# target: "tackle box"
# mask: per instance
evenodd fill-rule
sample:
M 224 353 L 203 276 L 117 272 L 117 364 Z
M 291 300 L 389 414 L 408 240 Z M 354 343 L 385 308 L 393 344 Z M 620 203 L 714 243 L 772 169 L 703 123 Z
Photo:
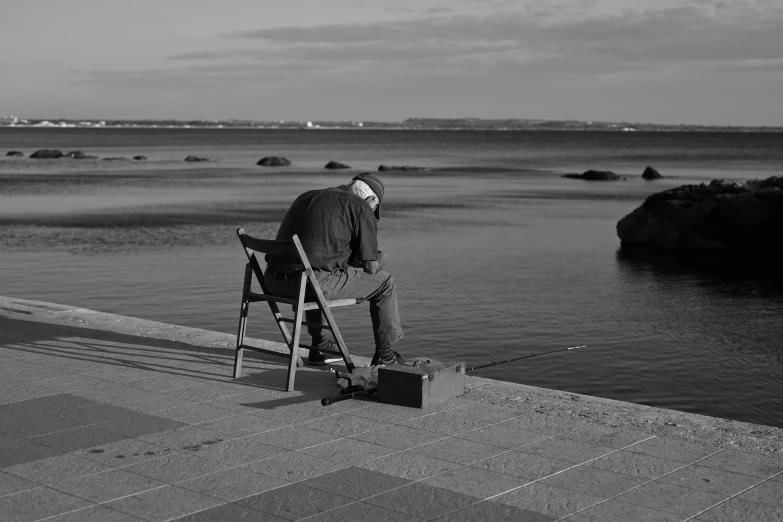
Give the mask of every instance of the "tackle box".
M 397 405 L 422 408 L 465 394 L 465 362 L 442 362 L 430 360 L 424 362 L 402 363 L 378 367 L 378 388 L 377 397 L 380 402 Z

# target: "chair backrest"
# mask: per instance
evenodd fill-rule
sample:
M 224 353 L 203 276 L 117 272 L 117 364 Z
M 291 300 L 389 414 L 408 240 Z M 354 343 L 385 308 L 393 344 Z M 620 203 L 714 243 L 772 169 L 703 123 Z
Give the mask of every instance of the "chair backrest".
M 245 232 L 243 228 L 238 228 L 236 232 L 244 249 L 249 261 L 254 265 L 254 271 L 257 266 L 260 271 L 260 268 L 255 253 L 259 253 L 286 256 L 296 258 L 300 261 L 303 266 L 305 271 L 309 271 L 311 266 L 297 234 L 287 240 L 269 240 L 257 238 L 249 235 Z M 257 272 L 257 276 L 262 277 Z

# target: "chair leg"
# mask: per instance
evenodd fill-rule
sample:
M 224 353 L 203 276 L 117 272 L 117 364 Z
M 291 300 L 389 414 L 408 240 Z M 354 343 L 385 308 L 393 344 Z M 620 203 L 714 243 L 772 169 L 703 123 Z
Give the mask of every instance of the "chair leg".
M 303 316 L 303 307 L 306 284 L 306 279 L 304 276 L 300 278 L 300 282 L 296 309 L 295 310 L 293 338 L 290 346 L 291 352 L 289 361 L 288 378 L 286 389 L 289 392 L 294 390 L 294 386 L 298 357 L 298 349 L 301 335 Z
M 249 302 L 247 298 L 247 294 L 250 288 L 252 273 L 250 267 L 246 266 L 241 305 L 238 329 L 233 378 L 239 378 L 241 375 L 243 359 L 243 346 L 247 323 L 247 319 L 249 310 Z

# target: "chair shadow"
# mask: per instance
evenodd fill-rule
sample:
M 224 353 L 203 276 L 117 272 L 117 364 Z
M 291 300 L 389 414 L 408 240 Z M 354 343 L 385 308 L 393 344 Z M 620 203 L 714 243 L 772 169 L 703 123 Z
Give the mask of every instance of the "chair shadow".
M 247 386 L 248 391 L 259 390 L 270 393 L 270 400 L 258 403 L 258 408 L 269 409 L 338 394 L 339 390 L 329 366 L 301 368 L 297 372 L 295 392 L 285 392 L 288 359 L 245 350 L 245 374 L 237 379 L 232 379 L 234 348 L 224 348 L 196 346 L 183 341 L 150 338 L 85 327 L 37 322 L 23 313 L 24 318 L 0 317 L 0 348 L 19 352 L 21 357 L 43 354 L 57 356 L 65 361 L 98 363 L 113 367 L 119 367 L 154 372 L 165 375 L 194 377 L 207 382 L 241 384 Z M 184 362 L 201 363 L 194 367 L 183 366 Z M 75 371 L 88 377 L 91 372 L 82 373 Z M 333 367 L 343 369 L 341 364 Z

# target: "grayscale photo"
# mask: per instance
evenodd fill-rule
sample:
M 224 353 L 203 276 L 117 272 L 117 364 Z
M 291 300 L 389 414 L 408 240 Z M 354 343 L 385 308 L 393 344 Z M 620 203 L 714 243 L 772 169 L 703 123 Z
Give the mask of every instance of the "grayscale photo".
M 0 29 L 0 522 L 424 522 L 783 522 L 783 3 L 778 0 L 221 0 L 3 0 Z

